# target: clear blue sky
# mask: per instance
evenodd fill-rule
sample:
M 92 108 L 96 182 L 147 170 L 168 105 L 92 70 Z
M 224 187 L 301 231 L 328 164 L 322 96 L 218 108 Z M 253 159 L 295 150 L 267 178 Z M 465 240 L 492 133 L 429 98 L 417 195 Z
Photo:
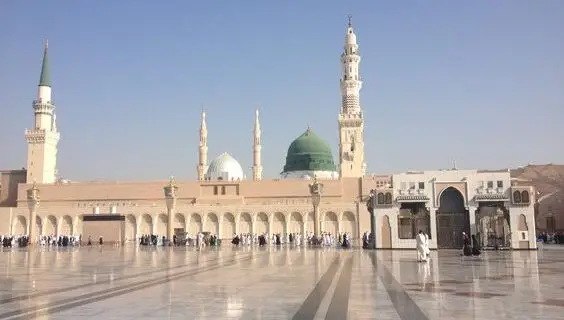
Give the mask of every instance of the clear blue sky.
M 44 39 L 48 37 L 54 94 L 62 137 L 59 146 L 59 170 L 62 176 L 73 180 L 94 179 L 164 179 L 172 174 L 180 178 L 195 178 L 201 106 L 205 107 L 208 117 L 209 160 L 226 150 L 239 160 L 250 177 L 252 134 L 254 109 L 260 107 L 263 136 L 263 162 L 266 177 L 276 177 L 283 167 L 288 144 L 310 126 L 333 146 L 337 162 L 337 115 L 340 107 L 339 62 L 346 26 L 346 14 L 352 13 L 362 54 L 361 73 L 365 80 L 360 100 L 365 112 L 366 159 L 370 173 L 389 173 L 407 170 L 449 168 L 454 158 L 460 168 L 507 168 L 531 163 L 564 162 L 564 0 L 432 1 L 147 1 L 60 1 L 3 1 L 0 5 L 0 146 L 0 169 L 25 167 L 26 147 L 22 132 L 33 125 L 32 101 L 36 96 Z

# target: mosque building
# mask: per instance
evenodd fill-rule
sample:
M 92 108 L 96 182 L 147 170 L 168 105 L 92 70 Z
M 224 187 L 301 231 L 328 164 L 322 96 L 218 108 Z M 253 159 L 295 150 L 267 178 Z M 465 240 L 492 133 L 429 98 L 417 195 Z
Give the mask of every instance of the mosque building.
M 73 235 L 118 237 L 121 241 L 138 239 L 142 235 L 154 234 L 170 238 L 174 234 L 208 232 L 226 240 L 239 233 L 264 234 L 314 233 L 327 232 L 332 234 L 349 233 L 357 246 L 363 233 L 375 229 L 376 248 L 387 249 L 415 248 L 415 237 L 419 229 L 429 234 L 431 248 L 461 248 L 462 232 L 476 234 L 484 247 L 501 247 L 517 249 L 536 249 L 534 211 L 533 207 L 535 194 L 533 187 L 513 184 L 508 170 L 462 170 L 456 169 L 412 172 L 384 175 L 367 175 L 364 154 L 364 119 L 360 101 L 362 82 L 360 75 L 361 58 L 354 28 L 349 20 L 340 61 L 342 72 L 340 86 L 342 101 L 338 121 L 339 139 L 338 163 L 334 160 L 330 145 L 310 128 L 290 143 L 280 179 L 264 179 L 261 158 L 261 133 L 259 113 L 254 114 L 252 177 L 247 177 L 240 163 L 228 153 L 223 153 L 208 163 L 208 152 L 206 114 L 202 113 L 196 181 L 81 182 L 57 180 L 58 142 L 61 136 L 58 129 L 50 75 L 47 44 L 45 48 L 37 97 L 33 102 L 34 120 L 32 128 L 26 130 L 24 136 L 28 146 L 26 170 L 1 171 L 0 208 L 0 235 L 29 235 L 32 242 L 42 235 Z M 119 228 L 100 222 L 108 215 L 119 221 Z

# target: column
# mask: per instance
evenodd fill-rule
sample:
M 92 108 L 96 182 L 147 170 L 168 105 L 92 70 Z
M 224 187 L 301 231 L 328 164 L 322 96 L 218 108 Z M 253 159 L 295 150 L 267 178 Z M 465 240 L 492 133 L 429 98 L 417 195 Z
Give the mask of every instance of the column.
M 27 190 L 27 196 L 28 206 L 30 213 L 30 217 L 28 225 L 29 225 L 28 229 L 29 243 L 31 245 L 36 243 L 37 237 L 36 231 L 37 227 L 36 219 L 37 215 L 37 209 L 39 206 L 40 199 L 39 196 L 39 190 L 36 183 L 34 181 L 32 188 Z
M 314 235 L 319 236 L 320 234 L 320 230 L 319 211 L 319 206 L 314 204 Z
M 321 196 L 323 188 L 323 184 L 319 183 L 316 176 L 314 179 L 313 183 L 309 185 L 310 193 L 312 200 L 313 207 L 314 211 L 314 233 L 315 237 L 320 235 L 319 206 L 321 198 Z
M 471 235 L 476 235 L 477 231 L 476 224 L 476 211 L 478 210 L 478 206 L 473 205 L 468 207 L 469 216 L 470 232 Z
M 169 242 L 169 245 L 171 245 L 174 233 L 174 218 L 177 192 L 178 188 L 175 183 L 174 177 L 171 177 L 168 185 L 163 188 L 166 201 L 167 211 L 168 215 L 167 218 L 167 224 L 166 237 Z

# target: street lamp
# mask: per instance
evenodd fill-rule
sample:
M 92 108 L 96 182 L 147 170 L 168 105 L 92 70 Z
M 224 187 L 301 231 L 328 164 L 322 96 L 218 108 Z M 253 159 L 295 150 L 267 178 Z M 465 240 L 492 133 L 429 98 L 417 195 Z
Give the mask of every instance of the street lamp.
M 173 221 L 176 203 L 178 186 L 176 185 L 175 180 L 172 175 L 170 178 L 169 184 L 163 188 L 166 202 L 168 216 L 167 217 L 167 238 L 170 246 L 172 240 L 174 228 L 173 230 Z
M 323 184 L 318 182 L 317 178 L 315 175 L 314 178 L 313 183 L 309 184 L 309 189 L 312 201 L 314 212 L 314 234 L 317 238 L 320 234 L 319 210 L 319 206 L 323 189 Z
M 366 204 L 367 205 L 367 209 L 370 215 L 370 226 L 371 230 L 370 235 L 368 241 L 369 243 L 368 248 L 373 249 L 377 248 L 376 247 L 375 235 L 376 229 L 374 211 L 376 199 L 376 194 L 373 188 L 370 192 L 370 194 Z
M 40 194 L 39 189 L 36 182 L 34 180 L 32 187 L 27 190 L 27 202 L 30 214 L 29 224 L 28 229 L 29 240 L 29 244 L 32 244 L 36 242 L 36 222 L 37 208 L 39 207 L 40 199 Z

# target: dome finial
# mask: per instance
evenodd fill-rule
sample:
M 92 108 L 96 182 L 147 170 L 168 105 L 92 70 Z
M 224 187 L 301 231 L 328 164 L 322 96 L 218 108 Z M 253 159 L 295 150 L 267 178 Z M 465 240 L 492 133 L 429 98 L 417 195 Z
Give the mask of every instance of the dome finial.
M 348 26 L 351 27 L 352 27 L 352 14 L 348 14 L 347 16 L 348 20 Z

